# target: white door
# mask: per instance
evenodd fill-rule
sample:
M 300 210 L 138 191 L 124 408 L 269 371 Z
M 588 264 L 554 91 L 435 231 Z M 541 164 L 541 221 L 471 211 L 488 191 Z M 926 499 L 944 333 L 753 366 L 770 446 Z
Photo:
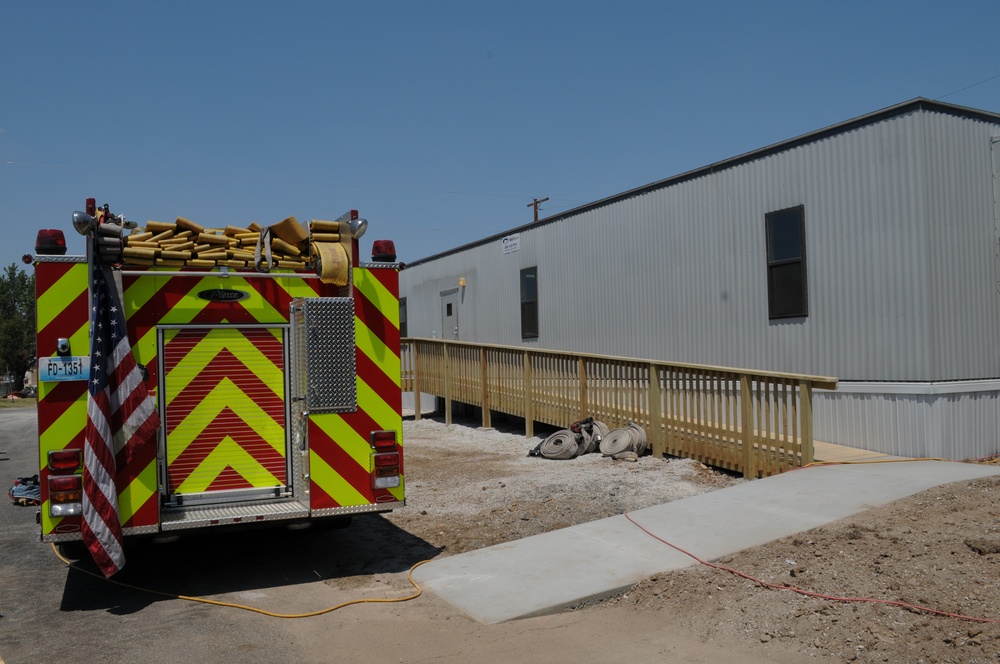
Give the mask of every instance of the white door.
M 453 289 L 441 292 L 441 301 L 442 331 L 441 338 L 447 340 L 458 340 L 460 333 L 458 310 L 459 297 L 458 293 L 458 289 Z

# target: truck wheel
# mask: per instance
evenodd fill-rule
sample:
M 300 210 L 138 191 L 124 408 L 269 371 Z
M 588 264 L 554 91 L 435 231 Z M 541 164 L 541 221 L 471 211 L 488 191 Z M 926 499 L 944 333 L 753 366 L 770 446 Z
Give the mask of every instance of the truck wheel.
M 63 542 L 57 544 L 57 548 L 60 554 L 64 557 L 71 560 L 79 560 L 90 556 L 89 551 L 83 541 L 79 540 Z
M 325 526 L 327 529 L 334 530 L 344 529 L 350 526 L 352 522 L 352 516 L 345 516 L 341 517 L 336 517 L 326 520 Z

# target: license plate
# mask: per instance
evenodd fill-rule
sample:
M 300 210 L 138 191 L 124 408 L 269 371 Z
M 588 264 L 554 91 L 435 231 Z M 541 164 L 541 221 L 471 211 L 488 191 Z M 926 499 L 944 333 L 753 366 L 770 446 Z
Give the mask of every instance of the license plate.
M 66 356 L 64 357 L 47 357 L 39 358 L 39 382 L 90 380 L 90 356 Z

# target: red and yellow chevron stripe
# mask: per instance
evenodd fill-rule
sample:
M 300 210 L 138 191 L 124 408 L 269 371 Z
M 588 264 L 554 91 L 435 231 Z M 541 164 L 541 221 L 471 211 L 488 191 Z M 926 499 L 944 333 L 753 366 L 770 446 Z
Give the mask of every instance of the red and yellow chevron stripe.
M 354 268 L 354 290 L 358 409 L 352 413 L 313 415 L 309 423 L 310 471 L 312 479 L 311 506 L 313 510 L 334 510 L 362 505 L 403 501 L 404 483 L 394 489 L 373 489 L 370 475 L 372 468 L 370 437 L 372 431 L 391 430 L 396 432 L 397 440 L 402 445 L 401 396 L 400 387 L 398 271 L 387 268 Z
M 36 352 L 39 357 L 55 356 L 58 338 L 69 338 L 70 352 L 75 355 L 89 355 L 89 324 L 88 273 L 86 262 L 43 262 L 37 264 L 35 272 L 36 296 Z M 80 517 L 50 518 L 47 493 L 48 469 L 48 452 L 71 448 L 82 449 L 86 422 L 87 394 L 87 380 L 62 382 L 41 382 L 38 387 L 39 470 L 43 502 L 41 511 L 43 536 L 63 532 L 80 532 Z
M 224 490 L 286 486 L 285 431 L 284 335 L 282 329 L 217 327 L 169 329 L 164 332 L 164 357 L 166 413 L 166 453 L 170 494 L 204 493 Z
M 165 402 L 169 490 L 184 494 L 288 485 L 285 439 L 284 329 L 293 299 L 338 295 L 338 290 L 315 279 L 258 277 L 249 273 L 195 277 L 150 267 L 140 275 L 123 276 L 123 303 L 135 359 L 149 370 L 149 386 L 163 385 Z M 354 267 L 354 287 L 358 409 L 355 413 L 311 415 L 308 427 L 311 508 L 316 512 L 402 501 L 403 486 L 389 490 L 372 489 L 371 431 L 392 430 L 401 444 L 398 275 L 394 267 Z M 39 262 L 36 266 L 38 356 L 55 355 L 56 339 L 68 336 L 74 356 L 89 353 L 89 309 L 86 262 Z M 39 465 L 44 485 L 48 451 L 82 447 L 86 419 L 87 381 L 43 382 L 39 387 Z M 119 507 L 125 533 L 158 527 L 159 497 L 155 450 L 149 449 L 119 472 Z M 42 536 L 79 531 L 79 518 L 51 519 L 45 504 L 42 510 Z M 201 291 L 231 288 L 248 293 L 245 299 L 219 303 L 199 297 Z M 158 374 L 158 333 L 163 335 L 163 380 Z

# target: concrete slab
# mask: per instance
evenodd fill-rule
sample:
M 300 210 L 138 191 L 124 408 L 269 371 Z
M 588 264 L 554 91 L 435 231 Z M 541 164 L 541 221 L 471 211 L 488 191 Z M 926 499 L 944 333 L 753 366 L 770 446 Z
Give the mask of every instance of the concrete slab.
M 653 574 L 668 565 L 667 560 L 673 557 L 675 567 L 686 565 L 685 556 L 671 551 L 662 551 L 659 559 L 627 554 L 605 542 L 598 542 L 567 529 L 482 549 L 480 555 L 463 554 L 426 563 L 413 573 L 422 587 L 428 588 L 482 623 L 491 624 L 517 618 L 553 613 L 588 599 L 609 595 L 609 589 L 629 587 L 638 574 L 640 579 Z M 430 565 L 435 567 L 429 574 L 416 575 Z
M 613 595 L 654 574 L 697 564 L 693 559 L 651 537 L 623 516 L 616 516 L 475 551 L 435 560 L 414 570 L 415 580 L 482 623 L 491 624 L 513 619 L 552 613 L 594 598 Z M 906 462 L 811 467 L 636 511 L 629 515 L 650 532 L 703 559 L 711 560 L 797 533 L 942 484 L 1000 474 L 1000 467 L 948 462 Z

